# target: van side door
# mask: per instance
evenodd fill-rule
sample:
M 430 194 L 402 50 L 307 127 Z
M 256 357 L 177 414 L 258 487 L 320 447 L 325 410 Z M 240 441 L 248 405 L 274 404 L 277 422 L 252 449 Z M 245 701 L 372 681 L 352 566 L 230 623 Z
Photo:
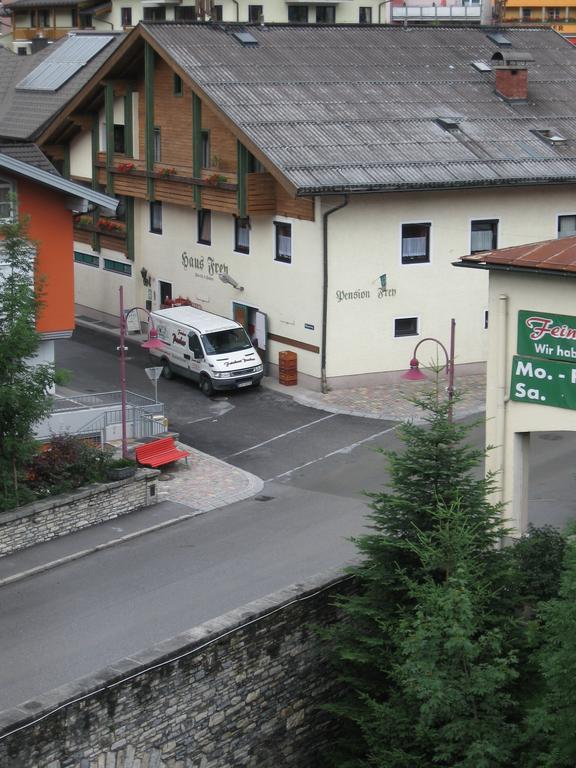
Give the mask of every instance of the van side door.
M 195 380 L 199 380 L 201 369 L 205 359 L 204 352 L 199 339 L 196 333 L 190 331 L 189 336 L 189 340 L 188 344 L 190 353 L 189 360 L 189 368 L 191 373 L 191 377 Z

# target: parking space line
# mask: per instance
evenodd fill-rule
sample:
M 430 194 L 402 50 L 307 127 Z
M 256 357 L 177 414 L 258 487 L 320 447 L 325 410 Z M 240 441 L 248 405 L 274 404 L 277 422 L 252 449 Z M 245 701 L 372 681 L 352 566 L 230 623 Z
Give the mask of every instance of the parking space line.
M 224 457 L 225 461 L 253 450 L 285 437 L 289 435 L 312 426 L 319 423 L 337 416 L 339 414 L 331 414 L 283 433 L 263 442 Z
M 340 454 L 349 453 L 357 447 L 363 444 L 393 431 L 397 428 L 398 424 L 394 426 L 369 436 L 361 440 L 333 451 L 325 455 L 309 461 L 266 480 L 263 482 L 271 482 L 287 476 L 299 470 L 310 466 L 316 463 L 327 459 L 335 455 Z

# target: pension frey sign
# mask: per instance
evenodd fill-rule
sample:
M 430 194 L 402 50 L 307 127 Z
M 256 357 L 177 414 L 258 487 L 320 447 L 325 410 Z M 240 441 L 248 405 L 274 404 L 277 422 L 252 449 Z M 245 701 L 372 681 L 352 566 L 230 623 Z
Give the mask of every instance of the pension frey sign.
M 510 398 L 515 401 L 572 409 L 576 409 L 576 317 L 532 311 L 520 310 L 518 316 L 517 356 L 513 356 Z
M 572 316 L 551 314 L 533 311 L 522 310 L 518 312 L 518 337 L 517 351 L 519 355 L 569 361 L 576 361 L 576 317 Z

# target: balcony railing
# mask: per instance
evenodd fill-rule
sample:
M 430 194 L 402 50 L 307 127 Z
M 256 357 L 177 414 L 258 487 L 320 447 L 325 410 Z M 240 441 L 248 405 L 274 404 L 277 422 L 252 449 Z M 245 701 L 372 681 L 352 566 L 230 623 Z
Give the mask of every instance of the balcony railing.
M 416 21 L 426 21 L 438 19 L 443 20 L 451 19 L 454 20 L 468 20 L 473 19 L 480 20 L 481 12 L 481 5 L 476 5 L 428 6 L 420 5 L 415 6 L 400 6 L 392 8 L 392 21 L 399 21 L 409 20 Z

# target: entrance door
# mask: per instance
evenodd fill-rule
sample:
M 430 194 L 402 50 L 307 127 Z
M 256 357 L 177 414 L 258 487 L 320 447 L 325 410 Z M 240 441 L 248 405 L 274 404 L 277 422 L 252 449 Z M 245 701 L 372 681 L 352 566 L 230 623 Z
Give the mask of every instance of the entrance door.
M 158 283 L 159 297 L 159 302 L 161 307 L 163 307 L 170 304 L 165 299 L 172 300 L 172 283 L 159 280 Z
M 261 359 L 264 366 L 264 373 L 267 374 L 267 314 L 254 307 L 233 302 L 233 319 L 244 327 L 257 351 Z
M 248 330 L 248 308 L 244 305 L 234 302 L 233 307 L 233 319 L 245 328 L 245 330 Z

